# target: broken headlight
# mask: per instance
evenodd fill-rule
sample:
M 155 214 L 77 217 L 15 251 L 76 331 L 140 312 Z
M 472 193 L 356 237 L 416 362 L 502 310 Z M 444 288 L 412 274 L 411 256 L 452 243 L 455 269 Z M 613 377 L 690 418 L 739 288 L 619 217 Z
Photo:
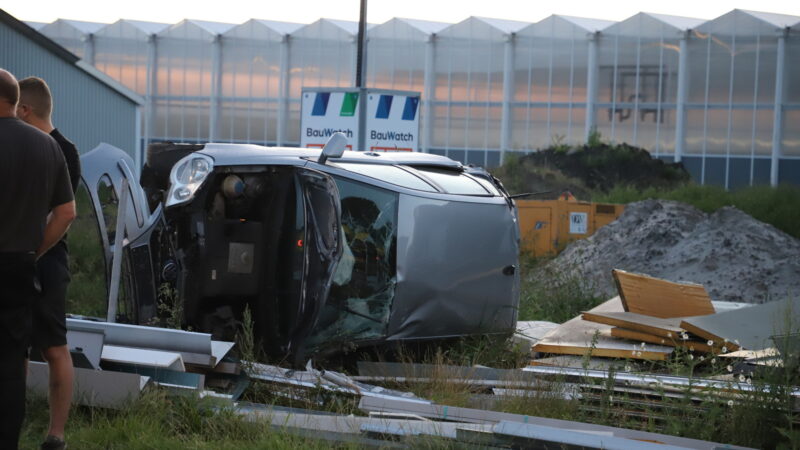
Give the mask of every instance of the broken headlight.
M 177 162 L 173 167 L 170 176 L 170 186 L 166 200 L 166 207 L 187 203 L 192 200 L 196 192 L 207 178 L 213 169 L 213 161 L 210 157 L 195 153 L 187 156 Z

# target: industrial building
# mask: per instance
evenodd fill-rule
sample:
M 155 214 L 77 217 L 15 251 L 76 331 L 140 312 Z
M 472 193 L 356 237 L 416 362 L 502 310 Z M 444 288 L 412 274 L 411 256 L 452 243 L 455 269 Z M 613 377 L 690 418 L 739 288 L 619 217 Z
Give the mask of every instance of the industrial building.
M 397 18 L 368 27 L 367 87 L 417 91 L 421 93 L 421 150 L 480 165 L 497 166 L 507 152 L 531 152 L 555 143 L 580 144 L 595 129 L 607 140 L 644 147 L 660 159 L 682 162 L 697 182 L 734 188 L 751 184 L 800 183 L 800 17 L 735 9 L 711 21 L 644 13 L 616 22 L 554 15 L 535 23 L 473 17 L 451 24 Z M 50 24 L 38 24 L 42 32 L 146 99 L 142 141 L 229 142 L 298 146 L 301 88 L 354 86 L 358 23 L 324 19 L 305 25 L 254 19 L 239 25 L 187 20 L 171 25 L 122 20 L 110 25 L 60 19 Z
M 141 157 L 142 134 L 141 121 L 144 99 L 132 90 L 85 62 L 33 28 L 0 9 L 0 67 L 10 71 L 19 79 L 31 76 L 42 77 L 50 86 L 54 101 L 53 119 L 54 125 L 76 144 L 80 151 L 89 151 L 103 141 L 123 149 L 139 162 Z

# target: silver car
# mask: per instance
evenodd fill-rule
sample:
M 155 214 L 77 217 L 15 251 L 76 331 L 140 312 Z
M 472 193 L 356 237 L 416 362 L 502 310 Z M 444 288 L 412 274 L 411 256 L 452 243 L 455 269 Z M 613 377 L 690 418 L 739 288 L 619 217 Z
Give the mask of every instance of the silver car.
M 120 281 L 132 300 L 120 305 L 116 320 L 134 323 L 157 323 L 166 303 L 179 302 L 182 325 L 228 338 L 239 328 L 245 308 L 251 309 L 256 336 L 268 355 L 293 357 L 297 363 L 310 354 L 404 341 L 436 340 L 469 335 L 507 333 L 515 328 L 519 295 L 518 253 L 519 237 L 516 208 L 499 181 L 482 169 L 468 167 L 442 156 L 419 153 L 389 153 L 335 152 L 330 156 L 321 150 L 233 144 L 156 144 L 150 146 L 139 184 L 133 176 L 133 160 L 120 149 L 104 144 L 82 156 L 83 174 L 102 231 L 114 228 L 101 188 L 111 189 L 118 200 L 125 191 L 127 207 L 118 213 L 125 223 L 124 262 L 129 269 Z M 111 281 L 113 234 L 101 233 L 106 256 L 107 280 Z

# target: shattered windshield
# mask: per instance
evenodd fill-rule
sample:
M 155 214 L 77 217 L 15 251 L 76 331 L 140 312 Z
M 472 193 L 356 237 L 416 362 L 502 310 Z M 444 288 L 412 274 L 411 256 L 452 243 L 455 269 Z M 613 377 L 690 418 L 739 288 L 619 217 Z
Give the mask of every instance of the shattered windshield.
M 343 253 L 335 274 L 327 303 L 320 317 L 316 331 L 312 334 L 312 347 L 335 342 L 379 338 L 385 336 L 396 283 L 396 256 L 398 193 L 338 177 L 334 177 L 340 192 L 341 201 Z

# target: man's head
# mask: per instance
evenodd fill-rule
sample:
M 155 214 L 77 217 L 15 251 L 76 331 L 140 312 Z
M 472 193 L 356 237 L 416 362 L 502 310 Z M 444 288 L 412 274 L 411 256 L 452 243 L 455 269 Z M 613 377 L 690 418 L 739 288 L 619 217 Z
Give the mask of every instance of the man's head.
M 19 88 L 20 94 L 17 109 L 17 116 L 21 119 L 34 125 L 38 123 L 50 123 L 52 108 L 52 98 L 50 90 L 45 81 L 37 77 L 29 77 L 19 81 Z
M 19 86 L 15 77 L 9 72 L 3 69 L 0 69 L 0 117 L 14 117 L 16 106 L 18 102 L 20 93 Z

